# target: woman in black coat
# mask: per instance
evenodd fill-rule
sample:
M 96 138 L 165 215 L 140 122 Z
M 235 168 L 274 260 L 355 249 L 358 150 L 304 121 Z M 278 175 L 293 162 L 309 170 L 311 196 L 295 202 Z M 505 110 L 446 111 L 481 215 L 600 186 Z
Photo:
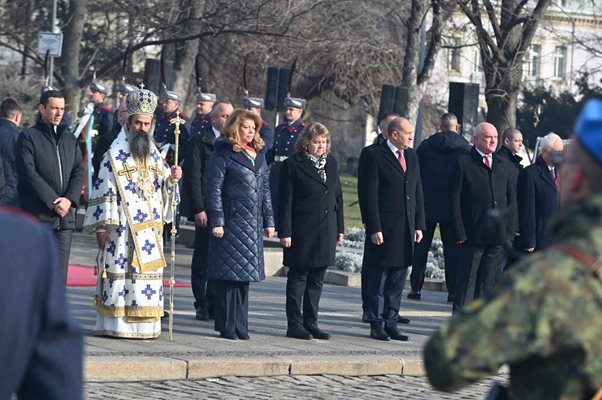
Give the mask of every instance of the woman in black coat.
M 342 240 L 344 231 L 342 190 L 339 178 L 337 164 L 330 152 L 330 139 L 328 129 L 320 123 L 313 123 L 303 130 L 296 144 L 296 153 L 283 163 L 280 173 L 278 212 L 278 231 L 281 243 L 284 248 L 284 265 L 289 268 L 286 292 L 286 309 L 288 324 L 287 336 L 300 339 L 329 339 L 331 335 L 319 329 L 317 322 L 318 306 L 323 284 L 323 279 L 327 266 L 334 265 L 336 243 Z
M 209 240 L 208 263 L 207 275 L 212 281 L 212 285 L 215 296 L 215 330 L 220 332 L 220 336 L 229 339 L 249 340 L 248 329 L 248 297 L 249 283 L 265 279 L 264 264 L 263 235 L 271 237 L 274 231 L 274 222 L 270 194 L 264 144 L 259 134 L 262 121 L 256 114 L 243 110 L 235 110 L 227 121 L 221 135 L 214 143 L 215 147 L 209 162 L 206 209 L 212 234 Z

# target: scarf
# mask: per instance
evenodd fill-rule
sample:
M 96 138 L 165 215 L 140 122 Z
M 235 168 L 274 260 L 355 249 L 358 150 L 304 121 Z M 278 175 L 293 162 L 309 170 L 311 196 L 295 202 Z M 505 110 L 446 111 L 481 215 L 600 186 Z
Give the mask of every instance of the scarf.
M 319 175 L 325 183 L 327 178 L 325 169 L 326 163 L 326 154 L 323 155 L 318 157 L 313 156 L 309 154 L 307 156 L 310 161 L 316 169 Z

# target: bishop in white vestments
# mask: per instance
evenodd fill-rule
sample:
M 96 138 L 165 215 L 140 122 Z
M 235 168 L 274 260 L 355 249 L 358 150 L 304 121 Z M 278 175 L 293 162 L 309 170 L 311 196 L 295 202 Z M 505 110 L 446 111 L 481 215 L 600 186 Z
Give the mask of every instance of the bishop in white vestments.
M 152 140 L 152 121 L 157 102 L 156 94 L 144 89 L 138 89 L 127 96 L 128 122 L 105 154 L 89 201 L 83 231 L 96 234 L 99 247 L 98 280 L 94 304 L 97 310 L 95 334 L 100 335 L 139 339 L 154 338 L 160 335 L 164 301 L 163 272 L 166 262 L 163 252 L 162 231 L 164 224 L 172 221 L 171 203 L 177 194 L 175 181 L 181 178 L 181 167 L 168 168 Z

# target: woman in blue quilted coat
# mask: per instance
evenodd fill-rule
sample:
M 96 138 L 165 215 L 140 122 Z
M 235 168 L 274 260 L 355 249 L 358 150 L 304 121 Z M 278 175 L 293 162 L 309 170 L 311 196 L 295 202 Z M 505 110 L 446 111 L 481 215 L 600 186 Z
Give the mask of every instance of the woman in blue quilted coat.
M 258 132 L 263 123 L 258 116 L 250 112 L 238 109 L 233 112 L 215 143 L 215 149 L 209 161 L 206 208 L 212 233 L 209 244 L 208 265 L 208 278 L 212 280 L 215 297 L 215 330 L 220 332 L 221 337 L 233 340 L 249 340 L 248 329 L 248 299 L 249 283 L 265 280 L 263 245 L 263 235 L 270 237 L 274 234 L 274 222 L 268 178 L 269 173 L 265 159 L 265 146 Z

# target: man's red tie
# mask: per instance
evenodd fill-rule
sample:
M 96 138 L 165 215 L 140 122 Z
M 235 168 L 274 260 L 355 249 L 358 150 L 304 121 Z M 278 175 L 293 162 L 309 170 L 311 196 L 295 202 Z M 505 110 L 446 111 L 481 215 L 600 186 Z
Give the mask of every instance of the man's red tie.
M 403 171 L 406 172 L 406 162 L 402 151 L 398 150 L 397 152 L 398 156 L 398 160 L 400 164 Z
M 555 167 L 552 171 L 553 176 L 554 180 L 555 183 L 558 190 L 560 189 L 559 175 L 556 170 Z
M 485 155 L 484 158 L 484 162 L 487 168 L 491 170 L 491 165 L 490 158 L 489 160 L 490 155 Z

